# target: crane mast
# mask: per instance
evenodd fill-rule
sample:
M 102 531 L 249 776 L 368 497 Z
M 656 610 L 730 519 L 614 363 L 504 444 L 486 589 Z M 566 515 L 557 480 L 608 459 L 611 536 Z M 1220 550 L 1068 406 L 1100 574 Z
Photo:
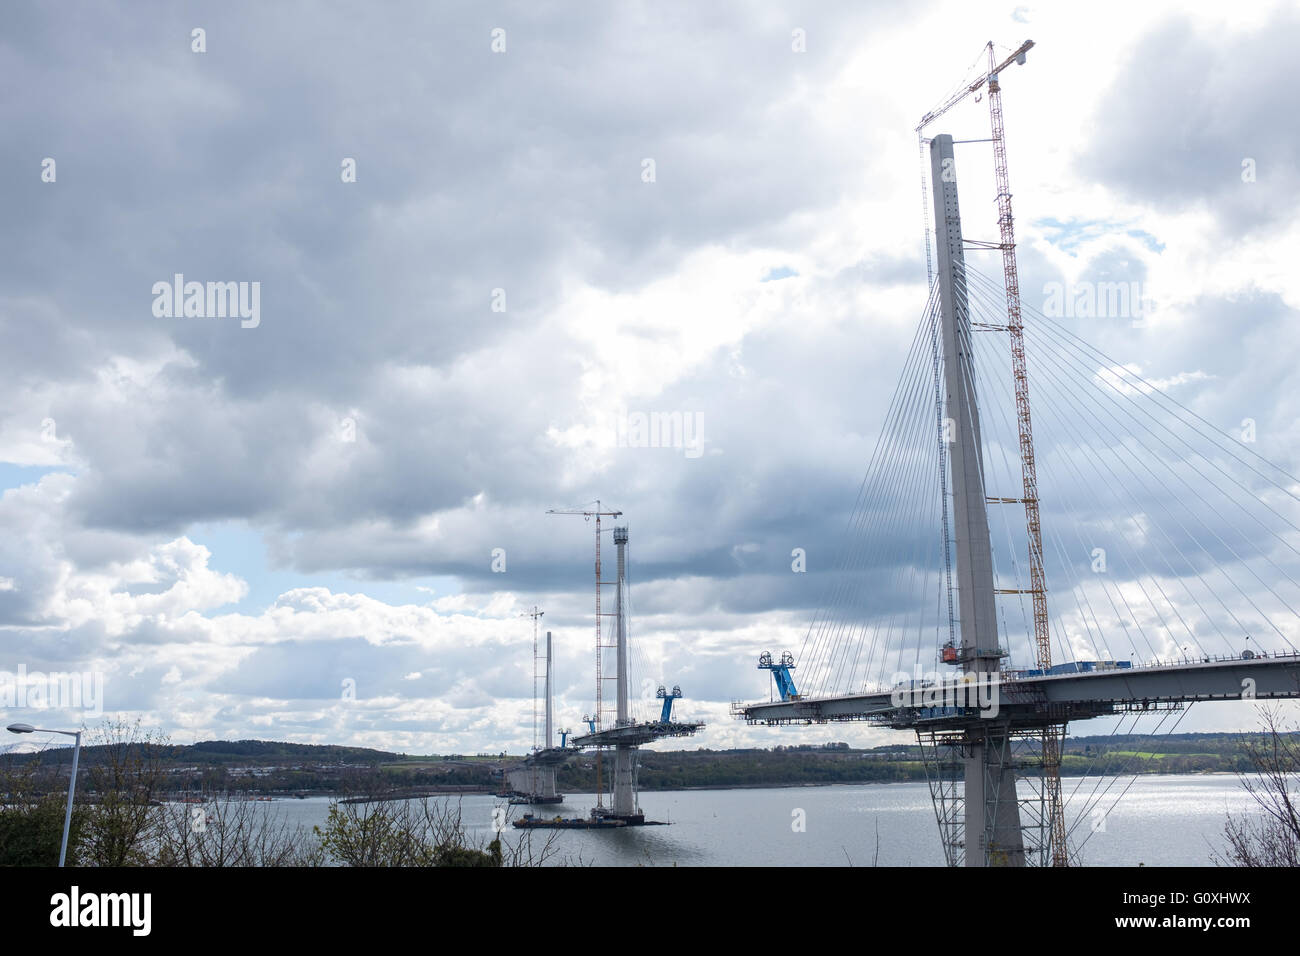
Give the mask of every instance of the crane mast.
M 537 664 L 538 660 L 538 621 L 545 613 L 539 607 L 535 606 L 518 616 L 531 618 L 533 623 L 533 739 L 532 749 L 534 753 L 540 749 L 538 741 L 538 710 L 537 706 L 538 674 Z
M 621 517 L 622 511 L 602 511 L 600 500 L 594 501 L 595 509 L 549 509 L 547 514 L 581 515 L 587 520 L 595 516 L 595 630 L 596 702 L 591 729 L 593 734 L 600 731 L 603 707 L 603 686 L 604 680 L 602 672 L 603 652 L 601 597 L 601 516 Z M 602 748 L 597 747 L 595 764 L 596 776 L 596 798 L 598 807 L 603 806 L 602 765 Z
M 994 66 L 993 44 L 987 46 L 990 69 L 988 80 L 988 97 L 997 191 L 998 220 L 1008 315 L 1008 330 L 1012 359 L 1022 473 L 1023 501 L 1026 519 L 1035 646 L 1038 667 L 1045 672 L 1051 667 L 1051 650 L 1035 459 L 1014 230 L 998 67 Z M 1051 725 L 1043 729 L 1041 745 L 1047 808 L 1050 818 L 1053 866 L 1068 866 L 1060 775 L 1061 748 L 1065 725 Z

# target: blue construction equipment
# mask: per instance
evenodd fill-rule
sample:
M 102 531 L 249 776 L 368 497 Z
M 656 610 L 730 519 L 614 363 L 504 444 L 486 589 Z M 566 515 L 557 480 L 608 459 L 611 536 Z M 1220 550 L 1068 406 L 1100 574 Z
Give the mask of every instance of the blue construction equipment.
M 788 701 L 798 699 L 798 693 L 790 672 L 795 666 L 793 655 L 787 651 L 782 654 L 779 663 L 774 663 L 771 652 L 763 652 L 760 657 L 759 668 L 769 670 L 775 680 L 782 701 Z
M 588 725 L 590 733 L 594 734 L 596 731 L 595 722 L 596 724 L 595 718 L 588 715 L 584 715 L 583 720 Z
M 656 693 L 656 697 L 663 700 L 663 704 L 660 722 L 665 724 L 670 723 L 673 700 L 683 697 L 680 686 L 676 685 L 673 687 L 671 692 L 667 692 L 664 685 L 659 685 Z

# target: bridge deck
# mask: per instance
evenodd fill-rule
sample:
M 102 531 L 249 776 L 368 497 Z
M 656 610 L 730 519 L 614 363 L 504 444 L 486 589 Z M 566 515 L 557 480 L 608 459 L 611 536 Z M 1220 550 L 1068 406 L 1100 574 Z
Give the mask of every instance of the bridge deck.
M 570 744 L 576 748 L 615 746 L 637 746 L 667 737 L 688 736 L 705 727 L 702 723 L 656 722 L 649 722 L 619 727 L 611 728 L 571 739 Z
M 1123 707 L 1220 700 L 1300 698 L 1300 653 L 1248 659 L 1225 659 L 1030 677 L 1000 676 L 990 682 L 997 699 L 997 715 L 1017 724 L 1043 724 L 1099 716 Z M 900 694 L 896 688 L 852 695 L 749 704 L 736 707 L 736 715 L 753 724 L 814 723 L 842 720 L 871 720 L 897 727 L 913 727 L 921 720 L 969 721 L 974 715 L 970 707 L 952 715 L 929 716 L 909 700 L 899 707 Z M 919 694 L 922 688 L 912 687 L 906 691 L 907 698 Z M 933 686 L 936 691 L 954 686 L 952 682 Z

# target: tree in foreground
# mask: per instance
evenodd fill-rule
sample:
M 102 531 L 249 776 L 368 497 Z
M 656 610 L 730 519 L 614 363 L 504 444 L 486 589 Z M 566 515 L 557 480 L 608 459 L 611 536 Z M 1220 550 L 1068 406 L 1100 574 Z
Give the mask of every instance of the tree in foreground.
M 37 761 L 16 762 L 7 754 L 4 764 L 0 766 L 0 866 L 54 866 L 59 859 L 67 799 L 67 780 L 56 772 L 48 770 Z M 87 812 L 84 806 L 76 805 L 71 819 L 67 865 L 74 866 L 79 864 L 78 845 L 85 828 Z
M 1250 739 L 1243 745 L 1254 773 L 1243 775 L 1243 787 L 1256 804 L 1248 813 L 1236 816 L 1229 814 L 1224 833 L 1227 848 L 1212 855 L 1217 865 L 1252 867 L 1300 867 L 1300 735 L 1283 727 L 1278 710 L 1264 709 L 1262 716 L 1265 733 L 1258 739 Z
M 252 794 L 223 793 L 209 796 L 200 803 L 167 803 L 157 809 L 158 820 L 152 864 L 162 866 L 205 867 L 270 867 L 319 865 L 323 863 L 323 851 L 310 830 L 303 825 L 290 823 L 276 806 L 252 799 Z
M 337 865 L 360 867 L 486 867 L 542 865 L 557 852 L 555 832 L 550 832 L 540 846 L 534 847 L 532 831 L 523 831 L 512 844 L 500 831 L 491 841 L 473 838 L 463 820 L 460 803 L 445 798 L 387 799 L 378 776 L 372 772 L 353 781 L 350 790 L 356 795 L 352 799 L 332 802 L 325 826 L 314 828 L 326 858 Z M 503 830 L 506 820 L 501 818 L 498 827 Z
M 87 865 L 111 867 L 148 865 L 152 864 L 159 820 L 156 804 L 163 791 L 166 778 L 164 759 L 169 747 L 168 739 L 159 731 L 143 731 L 138 720 L 133 723 L 119 717 L 107 719 L 91 736 L 90 743 L 95 747 L 86 754 L 86 796 L 89 802 L 87 823 L 81 843 L 82 862 Z

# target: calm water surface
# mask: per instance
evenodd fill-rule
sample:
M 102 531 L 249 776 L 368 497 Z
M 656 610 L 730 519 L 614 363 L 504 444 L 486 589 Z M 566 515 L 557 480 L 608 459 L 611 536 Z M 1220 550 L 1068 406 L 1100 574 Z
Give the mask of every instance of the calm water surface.
M 641 806 L 648 819 L 667 820 L 672 825 L 607 831 L 533 831 L 535 847 L 554 832 L 558 853 L 553 862 L 569 859 L 602 866 L 647 865 L 800 866 L 871 865 L 879 838 L 878 864 L 894 866 L 938 866 L 944 864 L 928 787 L 924 782 L 799 788 L 649 792 L 641 794 Z M 1221 847 L 1225 815 L 1248 810 L 1253 804 L 1235 774 L 1149 777 L 1117 779 L 1101 806 L 1106 808 L 1131 780 L 1127 793 L 1108 814 L 1085 814 L 1072 831 L 1071 844 L 1081 844 L 1075 861 L 1085 865 L 1137 866 L 1211 865 L 1211 851 Z M 504 803 L 486 794 L 460 797 L 463 818 L 473 838 L 492 839 L 492 810 Z M 330 802 L 327 797 L 266 803 L 293 821 L 309 825 L 324 823 Z M 1067 800 L 1067 825 L 1074 824 L 1098 780 L 1062 780 Z M 538 813 L 585 816 L 594 802 L 593 795 L 569 795 L 559 807 L 538 808 Z M 791 829 L 797 811 L 803 811 L 804 833 Z M 512 843 L 525 834 L 511 829 L 507 837 Z M 512 818 L 528 808 L 510 807 Z

